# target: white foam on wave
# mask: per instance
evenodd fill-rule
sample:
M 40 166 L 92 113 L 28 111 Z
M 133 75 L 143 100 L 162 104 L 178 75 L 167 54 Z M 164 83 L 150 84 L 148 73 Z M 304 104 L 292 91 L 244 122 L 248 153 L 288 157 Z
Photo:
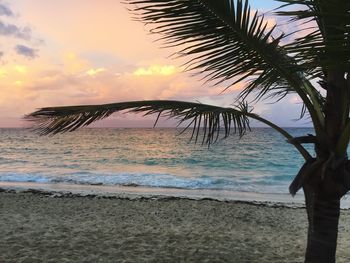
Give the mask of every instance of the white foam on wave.
M 40 175 L 36 174 L 18 173 L 3 173 L 5 174 L 0 174 L 0 181 L 3 182 L 28 182 L 45 183 L 49 183 L 51 182 L 50 178 Z
M 114 185 L 130 185 L 139 186 L 160 187 L 183 188 L 203 188 L 212 187 L 215 183 L 215 179 L 204 177 L 195 178 L 191 178 L 185 177 L 162 173 L 128 173 L 106 174 L 80 173 L 78 174 L 73 174 L 55 179 L 55 182 L 68 182 L 76 184 L 91 184 Z
M 273 193 L 278 193 L 281 188 L 281 185 L 272 185 L 268 184 L 263 186 L 257 182 L 253 182 L 249 180 L 245 182 L 233 177 L 220 177 L 222 178 L 208 176 L 192 177 L 188 177 L 165 173 L 94 173 L 87 171 L 79 171 L 79 172 L 60 174 L 62 175 L 49 175 L 38 173 L 0 173 L 0 182 L 20 182 L 43 183 L 61 184 L 60 183 L 79 185 L 107 185 L 130 186 L 165 188 L 194 189 L 206 189 L 229 190 L 250 192 Z
M 162 187 L 185 188 L 206 188 L 214 185 L 217 180 L 207 177 L 191 178 L 185 177 L 162 173 L 129 173 L 107 174 L 101 174 L 103 173 L 96 174 L 89 172 L 78 172 L 76 173 L 67 174 L 60 176 L 51 176 L 39 174 L 19 173 L 6 173 L 0 174 L 0 181 L 5 182 L 27 182 L 50 183 L 61 183 L 84 184 L 88 184 L 95 185 L 93 184 L 112 185 L 130 185 L 141 186 Z

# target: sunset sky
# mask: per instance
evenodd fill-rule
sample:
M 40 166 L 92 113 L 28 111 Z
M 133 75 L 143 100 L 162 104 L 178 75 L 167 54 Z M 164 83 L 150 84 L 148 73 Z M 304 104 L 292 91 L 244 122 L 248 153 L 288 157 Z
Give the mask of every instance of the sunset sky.
M 176 50 L 161 49 L 161 44 L 154 42 L 156 36 L 148 34 L 147 29 L 141 23 L 133 21 L 122 2 L 117 0 L 63 0 L 55 1 L 33 0 L 16 0 L 0 1 L 0 117 L 0 127 L 23 127 L 22 116 L 40 107 L 79 104 L 95 104 L 131 100 L 170 99 L 196 101 L 229 107 L 242 85 L 236 85 L 220 96 L 223 87 L 206 85 L 197 77 L 193 77 L 188 73 L 183 73 L 180 66 L 183 61 L 171 59 L 169 55 Z M 271 105 L 260 103 L 254 107 L 256 112 L 284 126 L 304 126 L 307 120 L 296 122 L 292 120 L 299 116 L 300 105 L 296 97 L 290 96 L 280 103 Z M 118 127 L 149 126 L 150 121 L 134 115 L 125 115 L 119 114 L 100 125 Z M 260 9 L 269 10 L 275 6 L 272 1 L 256 1 L 251 2 L 253 6 Z

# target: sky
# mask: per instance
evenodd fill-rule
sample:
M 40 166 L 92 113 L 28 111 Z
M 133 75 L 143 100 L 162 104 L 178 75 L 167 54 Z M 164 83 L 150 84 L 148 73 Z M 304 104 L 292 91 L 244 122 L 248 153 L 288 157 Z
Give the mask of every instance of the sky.
M 165 99 L 195 101 L 222 106 L 229 106 L 234 102 L 236 94 L 242 89 L 243 84 L 236 85 L 222 94 L 223 87 L 206 84 L 199 77 L 183 71 L 181 64 L 185 62 L 168 57 L 176 50 L 162 49 L 160 42 L 155 42 L 156 36 L 150 34 L 145 26 L 133 20 L 122 1 L 114 0 L 63 0 L 55 1 L 33 0 L 0 0 L 0 127 L 23 127 L 27 124 L 22 120 L 23 116 L 41 107 L 86 104 L 97 104 L 133 100 Z M 291 96 L 276 104 L 260 103 L 254 106 L 254 111 L 282 126 L 304 126 L 308 124 L 305 120 L 297 122 L 301 105 L 296 97 Z M 155 118 L 148 118 L 127 114 L 117 114 L 97 125 L 112 127 L 138 127 L 151 126 Z M 267 0 L 251 1 L 251 5 L 265 11 L 277 6 L 275 2 Z M 173 124 L 162 123 L 165 126 Z

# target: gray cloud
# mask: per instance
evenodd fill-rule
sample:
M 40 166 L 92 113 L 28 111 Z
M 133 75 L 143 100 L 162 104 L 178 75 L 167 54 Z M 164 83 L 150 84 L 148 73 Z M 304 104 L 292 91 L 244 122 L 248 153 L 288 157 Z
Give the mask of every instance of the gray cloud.
M 10 36 L 26 40 L 30 40 L 31 38 L 32 32 L 30 28 L 28 27 L 21 28 L 13 24 L 6 24 L 0 21 L 0 35 L 6 36 Z
M 12 11 L 9 7 L 4 4 L 1 4 L 0 2 L 0 16 L 10 16 L 8 17 L 14 16 L 13 12 Z
M 15 49 L 17 53 L 18 54 L 32 59 L 38 57 L 37 52 L 38 50 L 22 45 L 17 45 L 15 48 Z

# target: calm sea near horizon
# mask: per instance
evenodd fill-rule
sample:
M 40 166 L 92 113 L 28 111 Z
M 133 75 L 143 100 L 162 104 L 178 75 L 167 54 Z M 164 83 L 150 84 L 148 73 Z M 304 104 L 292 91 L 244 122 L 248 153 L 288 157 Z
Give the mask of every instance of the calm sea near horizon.
M 31 183 L 86 185 L 131 186 L 149 187 L 155 189 L 209 189 L 268 194 L 287 194 L 289 185 L 303 163 L 303 160 L 296 150 L 287 143 L 283 137 L 270 128 L 254 128 L 240 139 L 234 135 L 224 140 L 220 140 L 209 148 L 198 143 L 190 142 L 190 133 L 179 134 L 181 129 L 158 128 L 150 129 L 132 128 L 91 128 L 51 137 L 45 136 L 40 137 L 27 129 L 0 129 L 0 182 L 25 183 Z M 287 128 L 288 132 L 295 136 L 313 133 L 312 128 Z

